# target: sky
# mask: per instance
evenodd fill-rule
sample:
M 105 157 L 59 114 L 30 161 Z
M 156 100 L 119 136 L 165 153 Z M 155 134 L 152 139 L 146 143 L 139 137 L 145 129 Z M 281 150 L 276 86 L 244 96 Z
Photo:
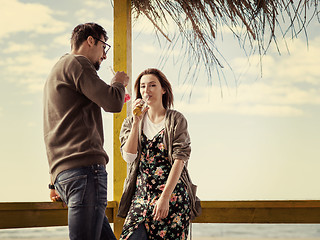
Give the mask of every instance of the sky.
M 174 106 L 187 117 L 192 146 L 189 169 L 193 182 L 198 185 L 198 194 L 201 200 L 218 200 L 319 199 L 320 165 L 320 72 L 319 67 L 320 45 L 320 35 L 319 24 L 315 18 L 308 27 L 308 42 L 303 33 L 293 40 L 290 36 L 279 40 L 280 55 L 273 44 L 262 60 L 262 68 L 258 55 L 246 56 L 230 32 L 222 28 L 215 41 L 217 47 L 228 63 L 221 71 L 226 78 L 219 78 L 215 73 L 210 80 L 202 68 L 195 84 L 185 80 L 188 67 L 182 63 L 179 57 L 184 48 L 178 46 L 165 56 L 169 58 L 164 66 L 160 61 L 167 41 L 162 37 L 157 38 L 151 24 L 145 18 L 133 22 L 132 53 L 132 80 L 144 69 L 151 67 L 161 68 L 172 84 L 175 99 Z M 0 0 L 0 138 L 1 167 L 0 172 L 0 202 L 50 201 L 47 186 L 49 181 L 48 166 L 43 139 L 42 121 L 43 113 L 42 107 L 43 85 L 53 65 L 64 54 L 70 51 L 70 36 L 74 27 L 80 23 L 97 22 L 106 29 L 110 38 L 108 43 L 113 45 L 113 9 L 109 0 L 58 1 L 30 0 Z M 105 148 L 111 159 L 107 167 L 109 173 L 108 194 L 109 201 L 113 199 L 112 188 L 112 113 L 103 113 L 105 132 Z M 107 57 L 98 73 L 103 80 L 109 83 L 113 75 L 108 67 L 112 65 L 113 54 L 111 50 Z M 172 29 L 168 29 L 169 37 L 172 36 Z

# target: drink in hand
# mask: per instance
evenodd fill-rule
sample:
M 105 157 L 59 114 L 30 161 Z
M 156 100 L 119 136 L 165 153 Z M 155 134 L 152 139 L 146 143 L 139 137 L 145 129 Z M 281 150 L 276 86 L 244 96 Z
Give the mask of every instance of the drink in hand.
M 147 106 L 147 102 L 142 99 L 141 100 L 136 106 L 133 110 L 133 114 L 137 116 L 140 116 Z

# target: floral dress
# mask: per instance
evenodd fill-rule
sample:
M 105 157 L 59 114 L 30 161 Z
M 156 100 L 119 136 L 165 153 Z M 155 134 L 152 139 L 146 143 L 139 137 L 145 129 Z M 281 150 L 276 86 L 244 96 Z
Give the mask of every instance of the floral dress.
M 189 222 L 190 222 L 190 201 L 185 186 L 180 178 L 171 196 L 169 207 L 169 212 L 167 217 L 159 221 L 153 220 L 153 209 L 164 188 L 171 169 L 171 165 L 168 159 L 167 151 L 164 147 L 163 143 L 164 129 L 162 130 L 150 140 L 142 133 L 141 138 L 142 148 L 142 152 L 139 166 L 139 170 L 136 183 L 136 190 L 128 214 L 125 221 L 120 239 L 128 239 L 141 223 L 144 223 L 147 231 L 148 239 L 182 240 L 187 239 Z

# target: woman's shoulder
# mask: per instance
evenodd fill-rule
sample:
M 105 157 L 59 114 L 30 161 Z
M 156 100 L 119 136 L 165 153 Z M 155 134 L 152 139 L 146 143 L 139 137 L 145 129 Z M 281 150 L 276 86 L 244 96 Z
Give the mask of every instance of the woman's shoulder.
M 168 109 L 166 115 L 168 119 L 185 119 L 184 115 L 180 112 L 176 110 L 172 109 Z

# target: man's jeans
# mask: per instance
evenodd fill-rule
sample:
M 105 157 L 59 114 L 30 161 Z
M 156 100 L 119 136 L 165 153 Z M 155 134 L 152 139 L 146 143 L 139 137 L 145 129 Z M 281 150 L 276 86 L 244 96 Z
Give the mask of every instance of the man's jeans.
M 107 202 L 107 174 L 105 165 L 93 165 L 88 167 L 83 167 L 64 171 L 59 174 L 55 182 L 55 187 L 63 201 L 68 205 L 68 214 L 69 236 L 71 240 L 116 240 L 105 213 Z

